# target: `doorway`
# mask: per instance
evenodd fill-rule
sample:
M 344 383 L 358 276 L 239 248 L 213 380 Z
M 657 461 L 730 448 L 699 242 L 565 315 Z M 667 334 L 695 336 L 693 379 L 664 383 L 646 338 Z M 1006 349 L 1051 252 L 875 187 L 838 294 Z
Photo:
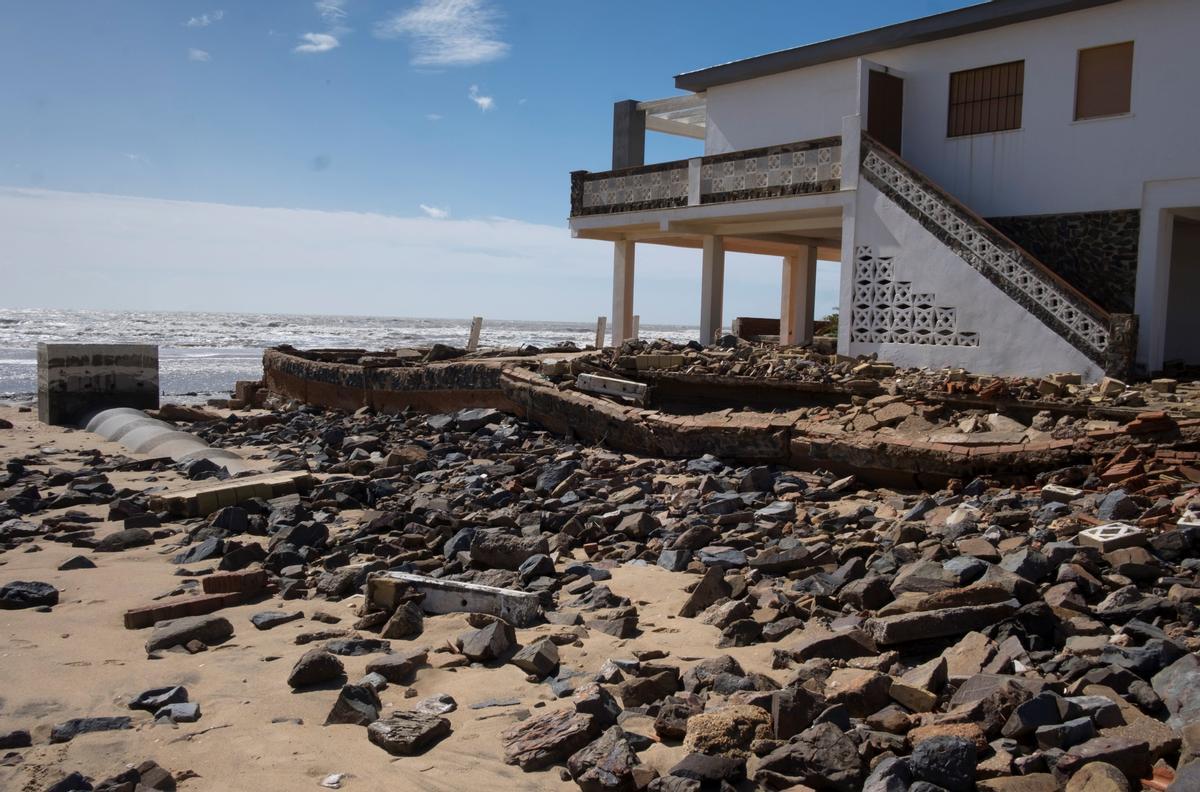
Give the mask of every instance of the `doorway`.
M 896 75 L 886 72 L 873 69 L 868 72 L 867 131 L 871 136 L 898 155 L 902 154 L 903 110 L 903 98 L 904 80 Z
M 1172 221 L 1170 266 L 1168 278 L 1168 300 L 1163 355 L 1165 369 L 1200 366 L 1200 313 L 1195 307 L 1200 294 L 1200 213 L 1190 213 L 1190 217 L 1177 212 Z

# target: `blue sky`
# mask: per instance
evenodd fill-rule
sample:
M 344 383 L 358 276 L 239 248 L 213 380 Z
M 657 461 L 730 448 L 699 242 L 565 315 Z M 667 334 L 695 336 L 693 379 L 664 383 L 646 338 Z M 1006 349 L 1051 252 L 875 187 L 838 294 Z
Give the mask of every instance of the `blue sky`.
M 273 293 L 245 310 L 340 312 L 561 319 L 607 313 L 610 258 L 603 243 L 552 239 L 556 230 L 567 237 L 568 173 L 574 169 L 603 170 L 609 165 L 612 101 L 672 96 L 675 73 L 966 5 L 952 0 L 858 0 L 854 2 L 576 2 L 569 0 L 261 0 L 185 2 L 150 0 L 11 3 L 0 33 L 0 104 L 5 110 L 0 132 L 0 232 L 19 239 L 0 253 L 1 269 L 18 272 L 18 286 L 0 305 L 153 309 L 230 308 L 228 295 L 185 290 L 184 269 L 204 264 L 171 230 L 193 225 L 207 255 L 242 262 L 241 275 L 257 287 L 259 267 L 277 280 Z M 644 322 L 694 322 L 698 307 L 698 252 L 641 251 L 637 305 Z M 254 228 L 272 227 L 253 207 L 335 213 L 321 239 L 311 240 L 312 212 L 295 213 L 297 237 L 323 249 L 323 260 L 347 278 L 322 281 L 320 294 L 295 281 L 279 287 L 276 274 L 307 254 L 275 233 L 255 236 Z M 762 314 L 778 307 L 778 262 L 731 263 L 726 316 Z M 125 287 L 102 288 L 103 276 L 121 277 L 130 258 L 162 261 L 144 300 Z M 364 216 L 421 220 L 391 227 L 395 243 L 365 250 L 356 241 Z M 650 134 L 648 162 L 697 155 L 701 143 Z M 506 266 L 513 227 L 546 237 L 515 269 Z M 360 269 L 376 278 L 394 277 L 406 287 L 365 295 L 353 277 Z M 529 304 L 510 280 L 517 273 L 536 281 L 547 303 Z M 462 246 L 486 248 L 494 262 L 461 259 Z M 104 233 L 105 219 L 116 205 L 124 233 Z M 68 284 L 85 268 L 92 285 L 74 291 Z M 220 223 L 207 221 L 204 205 L 220 204 Z M 827 267 L 821 280 L 827 302 L 832 281 Z M 112 195 L 151 200 L 120 203 Z

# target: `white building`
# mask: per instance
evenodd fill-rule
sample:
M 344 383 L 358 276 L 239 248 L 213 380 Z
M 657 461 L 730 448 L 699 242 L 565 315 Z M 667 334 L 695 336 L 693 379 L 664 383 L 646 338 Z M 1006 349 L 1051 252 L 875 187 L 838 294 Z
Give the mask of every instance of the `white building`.
M 1158 371 L 1169 361 L 1200 363 L 1200 312 L 1189 305 L 1200 292 L 1200 119 L 1195 80 L 1200 71 L 1200 3 L 1195 0 L 995 0 L 947 13 L 678 75 L 674 85 L 690 94 L 657 101 L 618 103 L 614 112 L 613 172 L 572 174 L 571 228 L 575 236 L 614 242 L 613 342 L 632 336 L 635 250 L 639 243 L 696 247 L 702 251 L 701 340 L 708 342 L 721 327 L 725 250 L 782 257 L 781 340 L 787 344 L 811 339 L 815 259 L 841 262 L 839 353 L 874 354 L 902 365 L 963 366 L 978 373 L 1033 374 L 1075 370 L 1094 380 L 1105 372 Z M 705 157 L 647 166 L 643 160 L 645 130 L 703 138 Z

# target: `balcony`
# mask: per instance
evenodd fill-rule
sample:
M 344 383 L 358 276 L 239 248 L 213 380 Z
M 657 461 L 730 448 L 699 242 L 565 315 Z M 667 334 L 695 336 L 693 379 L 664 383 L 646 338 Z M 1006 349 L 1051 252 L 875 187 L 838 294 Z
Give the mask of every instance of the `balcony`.
M 836 191 L 841 188 L 842 160 L 842 140 L 838 136 L 703 157 L 601 172 L 576 171 L 571 174 L 571 217 L 577 217 L 745 201 Z

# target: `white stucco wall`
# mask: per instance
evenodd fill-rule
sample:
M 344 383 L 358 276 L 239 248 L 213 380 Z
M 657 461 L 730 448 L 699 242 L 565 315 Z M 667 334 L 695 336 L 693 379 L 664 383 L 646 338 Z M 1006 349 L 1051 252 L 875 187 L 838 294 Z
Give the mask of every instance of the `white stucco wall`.
M 871 245 L 876 256 L 893 256 L 894 280 L 911 282 L 913 291 L 933 293 L 936 306 L 956 309 L 958 330 L 978 333 L 978 347 L 882 343 L 851 343 L 847 329 L 841 348 L 851 355 L 878 353 L 880 359 L 904 366 L 961 366 L 975 373 L 1034 376 L 1067 371 L 1078 372 L 1091 381 L 1103 376 L 1103 370 L 965 262 L 870 183 L 860 179 L 854 210 L 853 232 L 854 246 Z M 853 259 L 843 262 L 840 314 L 848 329 L 853 311 Z
M 852 59 L 815 66 L 802 72 L 794 72 L 708 89 L 707 94 L 707 128 L 705 154 L 709 155 L 838 135 L 842 134 L 842 118 L 858 112 L 857 62 Z
M 1200 103 L 1194 101 L 1196 75 L 1200 73 L 1200 49 L 1194 45 L 1200 28 L 1200 3 L 1195 0 L 1125 0 L 1113 4 L 944 40 L 869 54 L 868 60 L 899 70 L 905 78 L 904 157 L 981 215 L 992 216 L 1139 208 L 1144 181 L 1200 176 L 1200 147 L 1195 145 L 1195 130 L 1200 127 Z M 708 90 L 709 133 L 705 151 L 713 153 L 781 143 L 838 133 L 837 118 L 865 109 L 865 97 L 859 97 L 857 62 L 845 60 Z M 946 138 L 949 74 L 955 71 L 1022 59 L 1026 62 L 1022 129 L 962 138 Z M 1135 45 L 1130 116 L 1073 122 L 1077 53 L 1079 49 L 1132 40 Z

